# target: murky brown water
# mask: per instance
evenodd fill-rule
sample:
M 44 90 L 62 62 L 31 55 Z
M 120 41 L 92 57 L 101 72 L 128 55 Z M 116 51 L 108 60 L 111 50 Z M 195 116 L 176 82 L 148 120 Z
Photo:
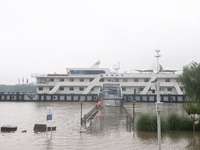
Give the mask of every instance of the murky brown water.
M 157 149 L 157 133 L 136 131 L 130 130 L 126 125 L 125 121 L 126 115 L 126 111 L 117 107 L 107 107 L 103 109 L 94 122 L 88 133 L 79 134 L 80 126 L 80 104 L 76 102 L 52 102 L 0 102 L 0 126 L 9 124 L 18 126 L 18 130 L 13 133 L 0 133 L 0 150 L 36 150 L 34 149 L 45 150 L 76 149 L 86 150 L 101 149 L 108 150 L 113 149 L 117 150 L 148 149 Z M 180 131 L 178 132 L 170 132 L 162 133 L 162 149 L 172 150 L 175 149 L 199 149 L 200 145 L 200 134 L 198 131 L 194 137 L 193 133 L 188 131 Z M 47 107 L 51 106 L 53 111 L 53 119 L 52 123 L 48 122 L 49 126 L 51 124 L 57 127 L 56 131 L 45 133 L 34 133 L 33 128 L 35 123 L 46 123 Z M 136 105 L 136 117 L 140 115 L 143 112 L 148 112 L 155 113 L 155 104 L 142 103 Z M 162 113 L 162 115 L 166 115 L 172 111 L 176 111 L 181 114 L 185 115 L 185 113 L 182 109 L 181 104 L 166 104 Z M 86 113 L 95 106 L 95 103 L 83 103 L 83 114 Z M 132 112 L 131 105 L 126 107 L 130 113 Z M 22 133 L 22 130 L 27 130 L 27 133 Z

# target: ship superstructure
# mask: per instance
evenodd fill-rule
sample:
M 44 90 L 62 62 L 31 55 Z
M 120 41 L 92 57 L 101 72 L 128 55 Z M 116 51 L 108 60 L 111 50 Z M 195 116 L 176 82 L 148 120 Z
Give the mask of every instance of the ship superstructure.
M 86 68 L 66 68 L 66 74 L 59 74 L 53 73 L 55 74 L 38 75 L 36 74 L 32 76 L 36 78 L 37 93 L 40 94 L 46 93 L 49 94 L 97 94 L 100 87 L 105 83 L 118 83 L 121 85 L 123 94 L 152 94 L 152 88 L 155 88 L 155 81 L 159 81 L 160 85 L 160 94 L 170 94 L 183 95 L 183 90 L 182 86 L 177 82 L 178 74 L 176 74 L 176 70 L 164 70 L 160 64 L 160 69 L 159 74 L 154 73 L 154 69 L 152 66 L 150 69 L 142 70 L 137 70 L 137 73 L 124 73 L 112 72 L 107 68 L 98 68 L 100 63 L 98 60 L 92 67 Z

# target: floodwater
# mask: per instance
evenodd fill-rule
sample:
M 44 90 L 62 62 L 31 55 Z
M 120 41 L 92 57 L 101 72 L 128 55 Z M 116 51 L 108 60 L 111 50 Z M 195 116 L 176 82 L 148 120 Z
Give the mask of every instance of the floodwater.
M 76 102 L 0 102 L 0 126 L 7 125 L 15 125 L 19 128 L 16 132 L 6 133 L 0 131 L 0 150 L 63 150 L 61 149 L 70 150 L 95 150 L 101 149 L 108 150 L 112 149 L 117 150 L 130 150 L 157 149 L 157 133 L 151 132 L 145 132 L 137 131 L 127 126 L 126 125 L 126 117 L 127 113 L 125 110 L 118 107 L 106 107 L 99 112 L 93 124 L 87 133 L 79 133 L 80 129 L 80 103 Z M 161 148 L 168 150 L 199 149 L 200 145 L 200 133 L 197 131 L 195 135 L 190 131 L 178 131 L 174 132 L 168 132 L 162 133 L 162 141 Z M 135 107 L 136 117 L 145 112 L 155 113 L 155 104 L 143 103 L 137 103 Z M 56 131 L 41 133 L 34 133 L 33 128 L 35 123 L 46 123 L 50 126 L 55 126 L 57 127 Z M 174 111 L 184 115 L 186 115 L 180 104 L 164 104 L 164 111 L 160 114 L 165 115 Z M 85 114 L 91 110 L 96 104 L 87 102 L 83 104 L 83 114 Z M 47 109 L 48 107 L 52 107 L 53 120 L 46 122 Z M 132 105 L 126 105 L 128 112 L 132 113 Z M 24 130 L 28 132 L 21 132 Z

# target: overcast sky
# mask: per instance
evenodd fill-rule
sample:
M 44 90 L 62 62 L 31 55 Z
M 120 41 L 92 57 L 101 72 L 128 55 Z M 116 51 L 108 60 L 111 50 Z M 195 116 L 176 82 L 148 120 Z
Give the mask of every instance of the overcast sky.
M 161 54 L 160 63 L 165 67 L 173 69 L 179 69 L 193 61 L 200 62 L 200 0 L 0 0 L 0 67 L 1 71 L 0 76 L 0 84 L 17 84 L 19 78 L 28 78 L 30 82 L 34 80 L 30 77 L 32 73 L 42 74 L 53 73 L 65 73 L 65 67 L 89 67 L 98 60 L 102 61 L 100 67 L 107 67 L 111 68 L 120 60 L 121 69 L 128 72 L 132 69 L 141 69 L 148 68 L 157 61 L 154 56 L 157 48 L 161 50 Z

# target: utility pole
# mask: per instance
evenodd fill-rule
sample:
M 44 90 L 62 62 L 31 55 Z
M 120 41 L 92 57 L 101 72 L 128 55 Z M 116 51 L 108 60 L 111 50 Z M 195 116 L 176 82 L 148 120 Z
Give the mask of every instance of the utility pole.
M 83 101 L 80 100 L 81 108 L 81 115 L 80 119 L 81 117 L 80 122 L 81 127 L 82 126 L 82 122 L 83 124 L 82 119 L 82 107 Z
M 160 102 L 160 84 L 158 78 L 160 67 L 159 61 L 159 57 L 161 57 L 160 53 L 159 55 L 160 50 L 156 49 L 155 52 L 158 53 L 154 56 L 157 58 L 157 83 L 156 81 L 157 89 L 157 100 L 156 104 L 157 118 L 157 125 L 158 141 L 158 150 L 161 150 L 161 124 L 160 117 L 160 113 L 163 109 L 163 104 L 164 103 Z

